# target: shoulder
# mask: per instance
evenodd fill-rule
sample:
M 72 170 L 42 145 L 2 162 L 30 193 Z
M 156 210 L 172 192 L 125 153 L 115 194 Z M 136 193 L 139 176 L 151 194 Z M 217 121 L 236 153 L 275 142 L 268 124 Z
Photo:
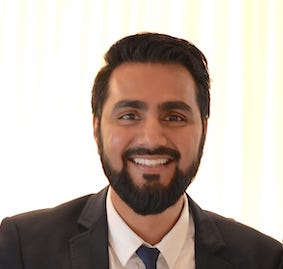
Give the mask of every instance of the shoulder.
M 231 218 L 228 218 L 207 210 L 201 209 L 189 196 L 190 209 L 191 207 L 196 228 L 200 232 L 208 236 L 207 229 L 214 232 L 217 232 L 219 236 L 223 238 L 226 243 L 229 242 L 236 244 L 244 245 L 244 242 L 255 244 L 262 242 L 268 245 L 272 245 L 276 247 L 281 247 L 281 243 L 271 237 L 266 235 L 255 229 L 239 222 Z
M 52 219 L 61 220 L 66 218 L 71 219 L 77 219 L 81 211 L 84 207 L 86 203 L 91 196 L 92 195 L 86 195 L 61 204 L 52 208 L 48 208 L 36 210 L 19 214 L 8 218 L 16 222 L 23 223 L 27 222 L 30 223 L 36 221 L 44 220 L 46 221 L 50 220 L 51 221 Z
M 262 268 L 267 268 L 270 264 L 274 264 L 274 267 L 269 268 L 274 268 L 280 262 L 280 258 L 282 255 L 282 244 L 278 241 L 271 237 L 253 228 L 238 222 L 232 219 L 224 217 L 209 211 L 205 211 L 205 214 L 213 221 L 222 237 L 225 244 L 225 252 L 238 260 L 239 260 L 239 257 L 256 261 L 256 262 L 260 262 L 264 265 L 268 266 Z
M 27 263 L 33 262 L 35 265 L 29 267 L 39 268 L 43 262 L 47 264 L 41 268 L 57 268 L 63 262 L 67 264 L 69 262 L 70 248 L 69 242 L 78 235 L 87 232 L 87 228 L 80 220 L 82 216 L 86 215 L 85 211 L 91 210 L 93 215 L 97 215 L 102 214 L 103 209 L 101 209 L 102 201 L 106 191 L 102 189 L 101 193 L 88 195 L 78 198 L 55 207 L 38 210 L 25 213 L 6 218 L 2 222 L 0 228 L 0 264 L 5 264 L 7 268 L 21 268 L 22 261 L 23 257 Z M 48 252 L 47 256 L 43 254 Z M 51 260 L 47 257 L 53 257 Z
M 5 218 L 2 222 L 0 228 L 0 232 L 6 229 L 4 227 L 12 227 L 20 233 L 32 236 L 35 236 L 40 233 L 42 236 L 45 232 L 55 234 L 76 233 L 80 228 L 78 221 L 82 213 L 87 208 L 89 203 L 98 200 L 106 190 L 102 190 L 102 191 L 96 194 L 91 194 L 74 199 L 70 201 L 64 203 L 52 208 L 48 208 L 27 212 L 10 217 Z
M 195 226 L 195 234 L 197 246 L 202 247 L 213 253 L 217 253 L 225 259 L 229 260 L 232 264 L 239 265 L 239 268 L 278 268 L 282 254 L 282 244 L 278 241 L 248 226 L 229 218 L 224 217 L 212 212 L 201 209 L 193 200 L 189 198 L 191 209 Z
M 272 245 L 281 247 L 281 243 L 271 237 L 266 235 L 259 231 L 253 228 L 239 222 L 238 222 L 231 218 L 227 218 L 212 212 L 208 211 L 204 211 L 213 221 L 218 228 L 223 237 L 233 239 L 232 241 L 238 242 L 242 244 L 246 241 L 247 242 L 252 242 L 259 243 L 261 242 L 266 244 L 272 246 Z
M 62 204 L 52 208 L 41 209 L 28 212 L 20 214 L 10 217 L 4 219 L 0 227 L 0 232 L 2 229 L 2 232 L 9 230 L 7 229 L 13 230 L 19 234 L 24 237 L 34 237 L 39 234 L 42 236 L 48 236 L 51 234 L 55 235 L 56 233 L 69 232 L 72 230 L 77 230 L 78 228 L 77 221 L 80 215 L 80 214 L 91 195 L 87 195 Z

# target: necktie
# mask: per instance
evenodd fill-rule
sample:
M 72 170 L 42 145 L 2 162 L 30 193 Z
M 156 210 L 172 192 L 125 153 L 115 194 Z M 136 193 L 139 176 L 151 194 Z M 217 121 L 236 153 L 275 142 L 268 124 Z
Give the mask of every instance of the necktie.
M 158 249 L 156 248 L 150 248 L 143 245 L 136 251 L 136 252 L 140 259 L 142 260 L 146 267 L 146 269 L 156 269 L 156 264 L 159 253 L 160 253 Z

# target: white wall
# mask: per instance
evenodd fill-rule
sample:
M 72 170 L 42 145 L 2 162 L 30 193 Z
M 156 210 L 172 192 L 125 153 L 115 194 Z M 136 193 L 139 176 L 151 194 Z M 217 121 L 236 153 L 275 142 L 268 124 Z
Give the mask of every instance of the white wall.
M 197 45 L 207 55 L 212 77 L 212 110 L 205 153 L 199 174 L 189 191 L 195 200 L 203 207 L 246 223 L 280 240 L 283 236 L 282 193 L 283 126 L 282 91 L 283 81 L 282 76 L 283 48 L 282 27 L 282 1 L 228 1 L 224 0 L 142 1 L 44 0 L 40 1 L 24 0 L 1 0 L 0 5 L 0 118 L 1 125 L 0 142 L 0 219 L 21 212 L 54 205 L 98 190 L 108 184 L 103 175 L 92 134 L 90 95 L 93 79 L 102 62 L 102 56 L 112 43 L 123 36 L 141 31 L 154 31 L 167 33 L 188 39 Z

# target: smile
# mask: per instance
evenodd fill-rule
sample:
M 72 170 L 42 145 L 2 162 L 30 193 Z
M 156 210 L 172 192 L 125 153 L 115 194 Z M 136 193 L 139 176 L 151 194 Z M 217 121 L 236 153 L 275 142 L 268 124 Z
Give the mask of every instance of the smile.
M 163 158 L 158 159 L 154 159 L 153 161 L 153 159 L 137 158 L 133 158 L 132 161 L 133 162 L 136 164 L 141 165 L 153 167 L 156 166 L 165 165 L 167 164 L 172 160 Z

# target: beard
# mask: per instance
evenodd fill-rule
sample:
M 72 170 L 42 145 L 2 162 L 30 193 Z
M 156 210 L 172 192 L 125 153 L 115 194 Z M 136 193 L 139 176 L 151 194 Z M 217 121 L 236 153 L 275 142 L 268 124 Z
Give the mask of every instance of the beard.
M 109 158 L 104 154 L 102 140 L 99 131 L 98 143 L 98 147 L 101 161 L 104 172 L 109 181 L 110 185 L 124 202 L 138 214 L 142 215 L 159 214 L 171 206 L 174 205 L 185 192 L 187 188 L 195 177 L 199 167 L 203 151 L 205 136 L 204 132 L 203 132 L 200 143 L 197 156 L 184 172 L 178 166 L 178 162 L 181 157 L 180 153 L 177 151 L 169 148 L 163 147 L 156 148 L 155 150 L 151 150 L 144 148 L 136 148 L 125 151 L 122 157 L 123 165 L 121 171 L 117 171 L 112 167 Z M 172 160 L 176 163 L 175 171 L 168 185 L 164 186 L 154 183 L 158 182 L 159 176 L 158 174 L 144 174 L 143 176 L 144 180 L 154 184 L 146 184 L 142 187 L 137 186 L 128 171 L 127 167 L 127 163 L 132 155 L 138 156 L 138 154 L 157 155 L 169 155 Z

